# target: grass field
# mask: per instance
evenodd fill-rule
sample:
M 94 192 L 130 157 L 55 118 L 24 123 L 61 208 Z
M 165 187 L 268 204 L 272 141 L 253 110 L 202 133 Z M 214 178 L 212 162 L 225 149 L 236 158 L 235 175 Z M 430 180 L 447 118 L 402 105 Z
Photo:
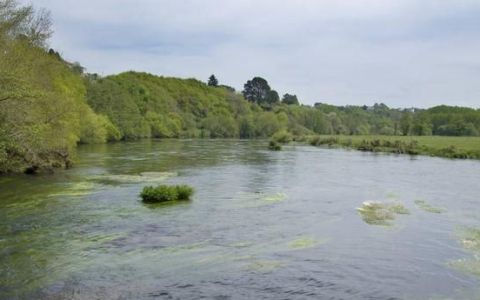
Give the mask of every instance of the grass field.
M 380 152 L 385 152 L 416 155 L 426 155 L 451 158 L 476 159 L 480 159 L 480 137 L 454 137 L 432 136 L 347 136 L 321 135 L 319 136 L 313 136 L 306 139 L 311 145 L 317 146 L 324 145 L 351 148 L 363 151 Z

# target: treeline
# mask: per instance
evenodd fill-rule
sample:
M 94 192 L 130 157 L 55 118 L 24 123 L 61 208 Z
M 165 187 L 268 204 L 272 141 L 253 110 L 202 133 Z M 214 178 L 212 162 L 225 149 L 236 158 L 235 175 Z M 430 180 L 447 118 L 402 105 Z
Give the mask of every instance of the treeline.
M 286 94 L 281 97 L 262 77 L 256 77 L 246 82 L 242 91 L 237 93 L 231 86 L 219 84 L 219 80 L 212 74 L 206 83 L 193 79 L 181 79 L 156 76 L 144 73 L 130 72 L 104 77 L 93 74 L 84 74 L 80 64 L 66 62 L 58 52 L 47 48 L 46 42 L 52 33 L 50 29 L 51 22 L 48 12 L 35 10 L 30 6 L 19 6 L 15 0 L 0 0 L 0 173 L 21 171 L 34 172 L 40 169 L 50 169 L 56 167 L 68 167 L 71 163 L 76 145 L 80 143 L 96 143 L 143 138 L 267 138 L 278 132 L 299 136 L 318 134 L 359 135 L 447 135 L 478 136 L 480 129 L 480 109 L 440 106 L 429 109 L 392 109 L 383 104 L 371 106 L 336 106 L 318 103 L 313 106 L 301 105 L 294 94 Z
M 88 102 L 97 113 L 108 116 L 119 130 L 123 139 L 132 139 L 144 137 L 157 137 L 162 138 L 187 137 L 226 138 L 236 137 L 245 138 L 268 137 L 281 130 L 287 131 L 295 135 L 327 134 L 350 135 L 427 135 L 478 136 L 480 131 L 480 110 L 469 108 L 442 106 L 426 109 L 400 109 L 390 108 L 382 103 L 371 106 L 339 106 L 317 103 L 313 106 L 300 105 L 295 95 L 285 94 L 281 101 L 276 91 L 272 90 L 265 79 L 257 77 L 247 82 L 242 93 L 238 93 L 231 87 L 218 85 L 218 80 L 212 75 L 209 80 L 209 85 L 194 79 L 188 80 L 160 77 L 144 73 L 128 72 L 103 78 L 91 76 L 86 80 Z

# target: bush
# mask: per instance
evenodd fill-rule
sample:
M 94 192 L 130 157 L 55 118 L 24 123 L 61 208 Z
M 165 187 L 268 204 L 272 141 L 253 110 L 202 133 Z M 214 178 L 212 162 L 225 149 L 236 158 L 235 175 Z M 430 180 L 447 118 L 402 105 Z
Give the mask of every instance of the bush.
M 269 144 L 268 149 L 274 151 L 280 151 L 282 148 L 280 144 L 275 141 L 274 142 L 273 140 L 269 142 Z
M 291 142 L 293 138 L 291 134 L 285 130 L 281 130 L 279 131 L 278 131 L 273 135 L 271 139 L 276 142 L 278 143 L 285 144 Z
M 189 200 L 194 191 L 192 187 L 185 185 L 176 185 L 174 186 L 160 185 L 156 187 L 150 186 L 144 187 L 143 191 L 141 192 L 140 196 L 145 203 L 157 203 L 173 201 L 182 200 Z

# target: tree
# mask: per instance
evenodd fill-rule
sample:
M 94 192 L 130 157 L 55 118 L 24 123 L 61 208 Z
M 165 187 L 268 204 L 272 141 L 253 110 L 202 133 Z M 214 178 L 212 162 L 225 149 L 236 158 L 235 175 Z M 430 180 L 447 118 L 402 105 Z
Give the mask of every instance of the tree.
M 403 135 L 405 136 L 409 135 L 412 129 L 413 125 L 413 120 L 412 113 L 408 111 L 404 111 L 402 116 L 400 120 L 400 128 L 402 132 Z
M 296 95 L 291 95 L 287 93 L 287 94 L 284 95 L 282 99 L 282 103 L 289 105 L 299 105 L 299 102 Z
M 218 85 L 218 81 L 214 74 L 212 74 L 209 78 L 208 82 L 208 86 L 210 86 L 217 87 Z
M 274 95 L 269 93 L 271 89 L 267 81 L 260 77 L 255 77 L 251 80 L 248 80 L 245 84 L 242 93 L 247 100 L 261 105 L 266 103 L 267 96 L 271 97 L 268 99 L 273 99 Z
M 265 100 L 265 104 L 271 105 L 275 105 L 275 104 L 279 103 L 280 99 L 278 93 L 274 90 L 272 90 L 268 92 L 266 97 Z

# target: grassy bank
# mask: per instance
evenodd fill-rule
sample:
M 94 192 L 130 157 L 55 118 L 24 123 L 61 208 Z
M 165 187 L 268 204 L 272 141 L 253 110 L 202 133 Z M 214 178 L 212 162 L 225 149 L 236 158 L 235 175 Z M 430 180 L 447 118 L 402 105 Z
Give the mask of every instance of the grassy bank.
M 353 136 L 319 135 L 306 138 L 309 143 L 314 146 L 319 146 L 342 147 L 371 152 L 381 152 L 416 155 L 424 155 L 450 158 L 473 159 L 480 159 L 480 137 L 452 137 L 430 136 Z

